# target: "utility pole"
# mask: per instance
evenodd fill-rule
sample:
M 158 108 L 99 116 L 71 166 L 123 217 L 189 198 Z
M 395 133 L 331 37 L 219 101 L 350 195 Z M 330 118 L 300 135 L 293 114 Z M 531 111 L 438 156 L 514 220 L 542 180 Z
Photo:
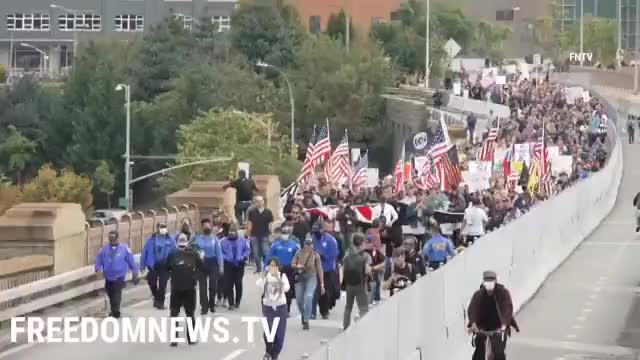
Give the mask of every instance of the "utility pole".
M 348 54 L 350 47 L 350 13 L 345 13 L 345 37 L 346 51 Z
M 582 54 L 584 53 L 584 0 L 580 0 L 580 52 L 580 66 L 583 66 L 583 58 Z
M 430 69 L 430 0 L 426 0 L 426 25 L 425 40 L 426 44 L 425 63 L 425 88 L 429 89 Z

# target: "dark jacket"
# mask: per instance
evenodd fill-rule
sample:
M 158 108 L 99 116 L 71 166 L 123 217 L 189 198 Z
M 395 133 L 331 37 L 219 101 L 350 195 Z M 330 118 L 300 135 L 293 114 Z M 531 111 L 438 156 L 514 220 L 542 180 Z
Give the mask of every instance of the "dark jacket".
M 520 330 L 514 318 L 512 300 L 509 291 L 501 284 L 496 283 L 493 296 L 501 324 L 506 327 L 506 334 L 510 337 L 510 328 L 513 327 L 518 333 Z M 481 285 L 481 288 L 475 292 L 469 304 L 467 313 L 469 321 L 468 323 L 468 327 L 475 323 L 478 327 L 482 328 L 482 324 L 477 324 L 480 318 L 480 314 L 485 310 L 482 307 L 482 298 L 488 295 Z

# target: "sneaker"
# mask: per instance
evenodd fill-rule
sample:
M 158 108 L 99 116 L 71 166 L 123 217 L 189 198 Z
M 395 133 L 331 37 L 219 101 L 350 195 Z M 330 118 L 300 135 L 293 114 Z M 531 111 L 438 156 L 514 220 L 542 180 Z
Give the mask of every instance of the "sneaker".
M 329 315 L 327 314 L 323 315 L 322 316 L 323 321 L 324 320 L 328 320 L 329 319 Z
M 234 306 L 233 305 L 229 305 L 228 308 L 229 311 L 233 311 L 234 310 Z
M 209 310 L 213 315 L 215 312 L 215 306 L 213 306 L 209 308 Z
M 640 226 L 637 226 L 636 228 L 636 232 L 640 232 Z
M 208 311 L 207 309 L 201 309 L 201 310 L 200 314 L 203 315 L 207 315 Z
M 266 354 L 264 354 L 263 359 L 264 360 L 272 360 L 270 355 Z
M 310 329 L 309 322 L 307 321 L 303 321 L 302 327 L 303 325 L 303 330 L 308 330 Z
M 170 345 L 172 347 L 177 347 L 178 345 L 178 343 L 176 342 L 171 342 Z

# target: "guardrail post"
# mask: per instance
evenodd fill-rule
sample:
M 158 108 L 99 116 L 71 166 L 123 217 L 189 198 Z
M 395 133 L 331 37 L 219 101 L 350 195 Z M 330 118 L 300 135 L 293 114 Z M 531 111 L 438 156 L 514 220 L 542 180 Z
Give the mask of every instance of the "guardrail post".
M 152 214 L 153 220 L 152 228 L 152 232 L 153 234 L 156 230 L 156 211 L 152 209 L 151 209 L 147 211 L 149 212 L 148 213 Z
M 131 240 L 131 233 L 132 221 L 133 219 L 131 214 L 128 213 L 122 216 L 122 218 L 125 218 L 125 216 L 128 220 L 129 227 L 128 232 L 128 244 L 130 248 L 132 247 Z M 118 222 L 118 227 L 120 223 L 121 222 Z M 118 228 L 118 232 L 119 234 L 119 230 Z
M 168 229 L 169 229 L 168 225 L 169 211 L 166 207 L 162 207 L 164 208 L 160 209 L 164 212 L 165 216 L 165 220 L 164 222 Z
M 136 212 L 136 214 L 139 214 L 141 218 L 141 223 L 140 236 L 141 234 L 140 241 L 141 243 L 139 248 L 134 248 L 136 249 L 135 252 L 141 252 L 144 245 L 144 230 L 145 216 L 143 212 Z
M 196 218 L 200 218 L 200 214 L 199 207 L 196 203 L 190 203 L 189 206 L 190 210 L 192 207 L 196 209 L 194 211 L 196 215 Z
M 197 219 L 192 219 L 189 212 L 189 208 L 188 205 L 184 204 L 180 205 L 179 208 L 180 214 L 183 210 L 184 208 L 186 218 L 191 222 L 193 231 L 194 231 L 198 230 L 195 228 L 197 223 Z
M 85 265 L 89 265 L 89 240 L 90 236 L 91 226 L 88 222 L 85 221 L 85 230 L 86 234 L 85 241 L 85 258 L 84 263 Z
M 180 222 L 179 216 L 180 214 L 178 207 L 174 206 L 171 206 L 171 208 L 175 211 L 176 215 L 176 219 L 175 224 L 176 232 L 179 232 L 180 230 L 179 226 Z

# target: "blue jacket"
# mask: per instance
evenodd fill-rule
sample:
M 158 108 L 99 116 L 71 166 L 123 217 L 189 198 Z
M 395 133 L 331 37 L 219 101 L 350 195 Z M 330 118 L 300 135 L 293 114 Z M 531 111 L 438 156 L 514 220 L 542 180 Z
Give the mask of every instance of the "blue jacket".
M 447 255 L 454 256 L 455 254 L 451 240 L 441 235 L 438 235 L 428 240 L 422 252 L 423 256 L 427 261 L 432 262 L 445 262 L 447 259 Z
M 339 256 L 339 251 L 337 241 L 331 234 L 326 233 L 322 233 L 321 237 L 313 233 L 313 246 L 315 251 L 320 255 L 323 271 L 325 272 L 336 271 L 337 260 Z
M 222 239 L 221 244 L 222 254 L 225 262 L 230 263 L 237 266 L 246 262 L 249 256 L 250 252 L 250 246 L 247 240 L 243 237 L 239 237 L 233 240 L 226 237 Z
M 136 275 L 139 272 L 133 255 L 127 245 L 123 244 L 118 244 L 114 249 L 110 244 L 106 244 L 102 249 L 96 258 L 95 267 L 96 272 L 103 270 L 105 280 L 113 281 L 120 280 L 126 276 L 129 270 Z
M 140 267 L 144 269 L 145 268 L 153 269 L 158 263 L 163 264 L 165 263 L 168 256 L 177 248 L 175 239 L 170 235 L 162 235 L 155 233 L 146 242 L 141 255 L 140 263 Z
M 272 258 L 278 258 L 282 267 L 290 267 L 293 259 L 295 255 L 300 248 L 299 244 L 295 240 L 296 238 L 290 235 L 290 237 L 286 240 L 280 238 L 274 241 L 267 255 L 267 265 Z
M 208 268 L 212 268 L 215 263 L 222 270 L 224 261 L 222 251 L 221 242 L 216 235 L 210 234 L 209 235 L 203 234 L 198 234 L 195 239 L 195 244 L 199 250 L 203 252 L 204 256 L 204 261 Z

